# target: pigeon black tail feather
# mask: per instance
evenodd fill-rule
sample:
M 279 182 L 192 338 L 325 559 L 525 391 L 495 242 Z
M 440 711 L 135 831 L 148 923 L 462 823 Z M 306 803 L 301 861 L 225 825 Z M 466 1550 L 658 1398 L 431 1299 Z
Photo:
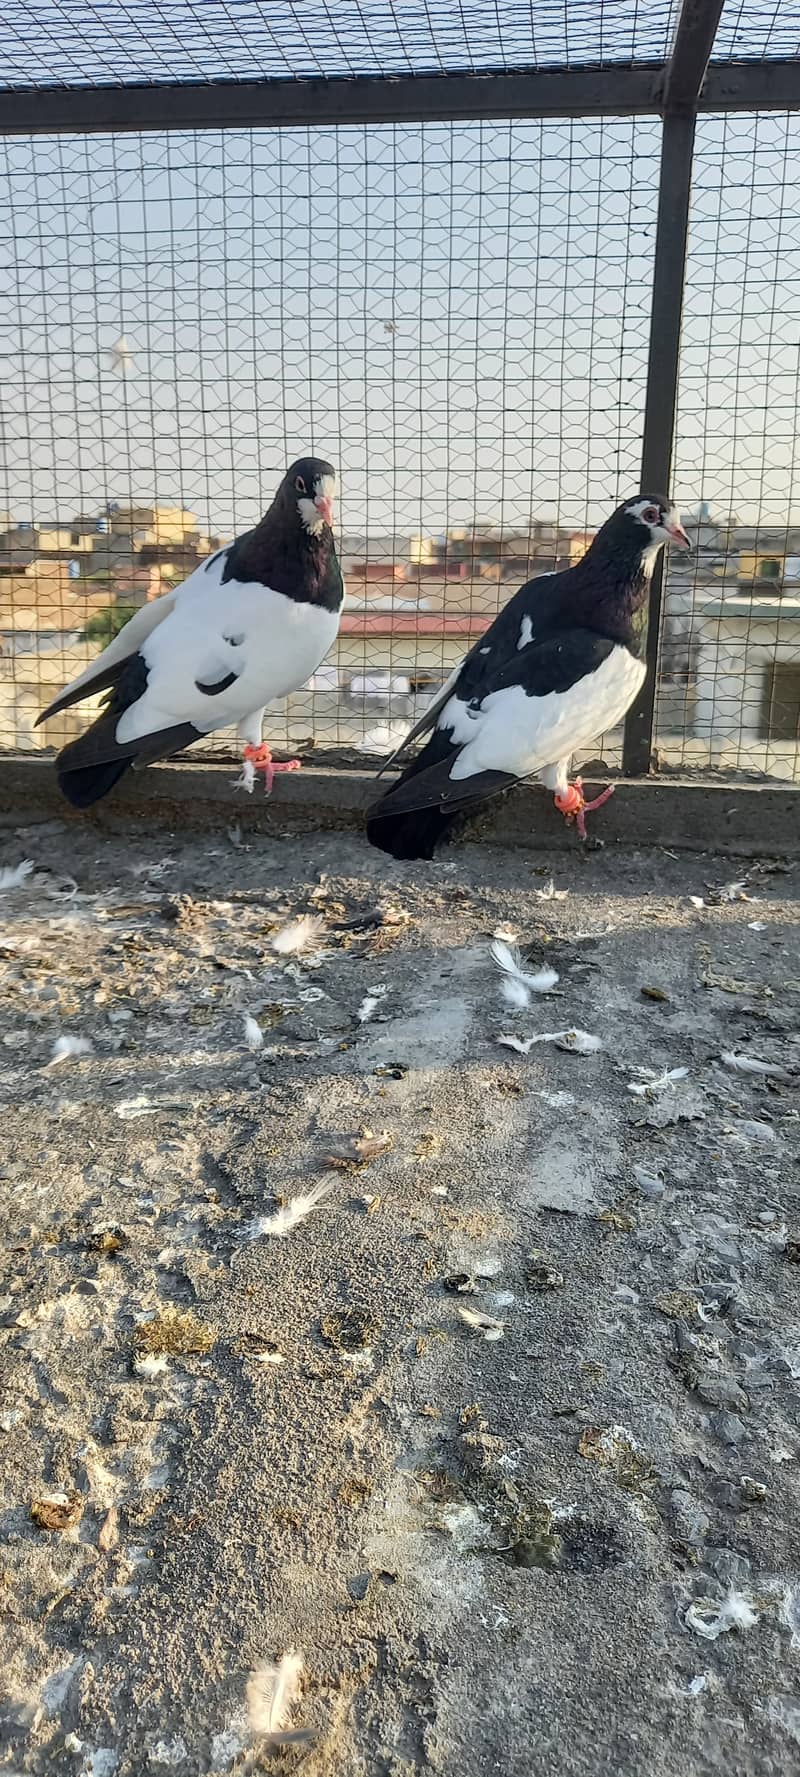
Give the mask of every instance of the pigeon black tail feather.
M 60 790 L 68 802 L 75 808 L 84 809 L 91 807 L 109 793 L 123 775 L 129 770 L 132 763 L 131 759 L 122 759 L 73 768 L 65 768 L 61 754 L 57 770 L 57 779 Z
M 396 781 L 367 812 L 366 833 L 370 843 L 398 859 L 431 859 L 439 845 L 455 836 L 485 801 L 506 789 L 513 779 L 507 772 L 485 771 L 461 782 L 451 779 L 450 771 L 457 752 L 449 732 L 437 728 L 424 747 L 411 761 Z
M 367 838 L 372 845 L 399 860 L 432 859 L 438 846 L 449 837 L 454 826 L 459 824 L 462 812 L 444 814 L 437 807 L 394 814 L 388 806 L 383 814 L 379 803 L 376 809 L 368 816 L 366 828 Z
M 129 658 L 99 714 L 86 731 L 65 746 L 57 756 L 56 769 L 59 786 L 67 800 L 76 808 L 87 808 L 103 798 L 131 768 L 138 769 L 159 759 L 167 758 L 202 736 L 190 723 L 180 724 L 121 743 L 115 737 L 122 714 L 143 695 L 147 686 L 147 665 L 139 654 Z

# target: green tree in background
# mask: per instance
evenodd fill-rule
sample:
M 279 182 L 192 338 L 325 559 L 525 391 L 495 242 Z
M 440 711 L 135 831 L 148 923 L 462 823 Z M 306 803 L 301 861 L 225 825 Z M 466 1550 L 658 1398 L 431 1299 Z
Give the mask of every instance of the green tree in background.
M 105 648 L 116 636 L 134 614 L 138 607 L 127 604 L 116 604 L 92 615 L 81 634 L 80 639 L 85 642 L 97 644 L 99 649 Z

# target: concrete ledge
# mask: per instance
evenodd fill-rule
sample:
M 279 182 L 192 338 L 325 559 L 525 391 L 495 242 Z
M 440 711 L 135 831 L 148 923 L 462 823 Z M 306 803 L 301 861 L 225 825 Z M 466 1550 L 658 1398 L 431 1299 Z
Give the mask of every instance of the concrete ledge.
M 239 819 L 245 831 L 269 833 L 362 828 L 366 810 L 378 793 L 373 773 L 308 766 L 298 773 L 277 778 L 271 799 L 257 787 L 251 797 L 233 790 L 237 763 L 170 762 L 127 777 L 107 800 L 85 815 L 72 810 L 59 794 L 51 758 L 6 755 L 0 763 L 0 821 L 5 827 L 57 817 L 114 833 L 154 829 L 219 830 L 221 824 Z M 648 780 L 616 780 L 617 793 L 597 818 L 596 833 L 607 843 L 629 848 L 662 846 L 675 851 L 712 851 L 747 857 L 762 855 L 800 856 L 800 789 L 766 784 L 725 785 L 707 781 L 653 778 Z M 491 803 L 467 828 L 470 839 L 549 852 L 576 848 L 576 834 L 553 810 L 551 798 L 540 786 L 523 785 Z

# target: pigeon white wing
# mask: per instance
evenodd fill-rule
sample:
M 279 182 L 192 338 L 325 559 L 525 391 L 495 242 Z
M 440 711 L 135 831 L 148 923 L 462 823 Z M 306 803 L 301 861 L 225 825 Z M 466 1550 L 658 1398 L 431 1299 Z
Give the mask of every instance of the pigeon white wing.
M 120 745 L 187 722 L 202 733 L 237 723 L 257 709 L 301 686 L 317 667 L 336 637 L 339 613 L 288 598 L 257 582 L 244 583 L 233 580 L 221 587 L 210 578 L 206 586 L 185 586 L 165 621 L 152 631 L 138 650 L 148 675 L 143 693 L 122 714 L 115 732 Z

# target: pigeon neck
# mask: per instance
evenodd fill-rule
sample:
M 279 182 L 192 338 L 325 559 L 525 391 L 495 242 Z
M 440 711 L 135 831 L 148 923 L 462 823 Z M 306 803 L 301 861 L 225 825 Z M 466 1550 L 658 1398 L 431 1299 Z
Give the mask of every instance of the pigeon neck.
M 650 545 L 641 546 L 636 542 L 626 548 L 617 537 L 605 537 L 601 531 L 576 570 L 577 582 L 575 589 L 586 627 L 623 643 L 637 654 L 643 648 L 646 630 L 646 614 L 653 567 L 658 551 Z
M 224 578 L 260 583 L 299 603 L 307 603 L 333 611 L 338 611 L 343 597 L 343 585 L 332 532 L 326 525 L 318 535 L 311 534 L 298 521 L 287 523 L 285 516 L 272 509 L 257 526 L 235 543 L 229 553 Z

